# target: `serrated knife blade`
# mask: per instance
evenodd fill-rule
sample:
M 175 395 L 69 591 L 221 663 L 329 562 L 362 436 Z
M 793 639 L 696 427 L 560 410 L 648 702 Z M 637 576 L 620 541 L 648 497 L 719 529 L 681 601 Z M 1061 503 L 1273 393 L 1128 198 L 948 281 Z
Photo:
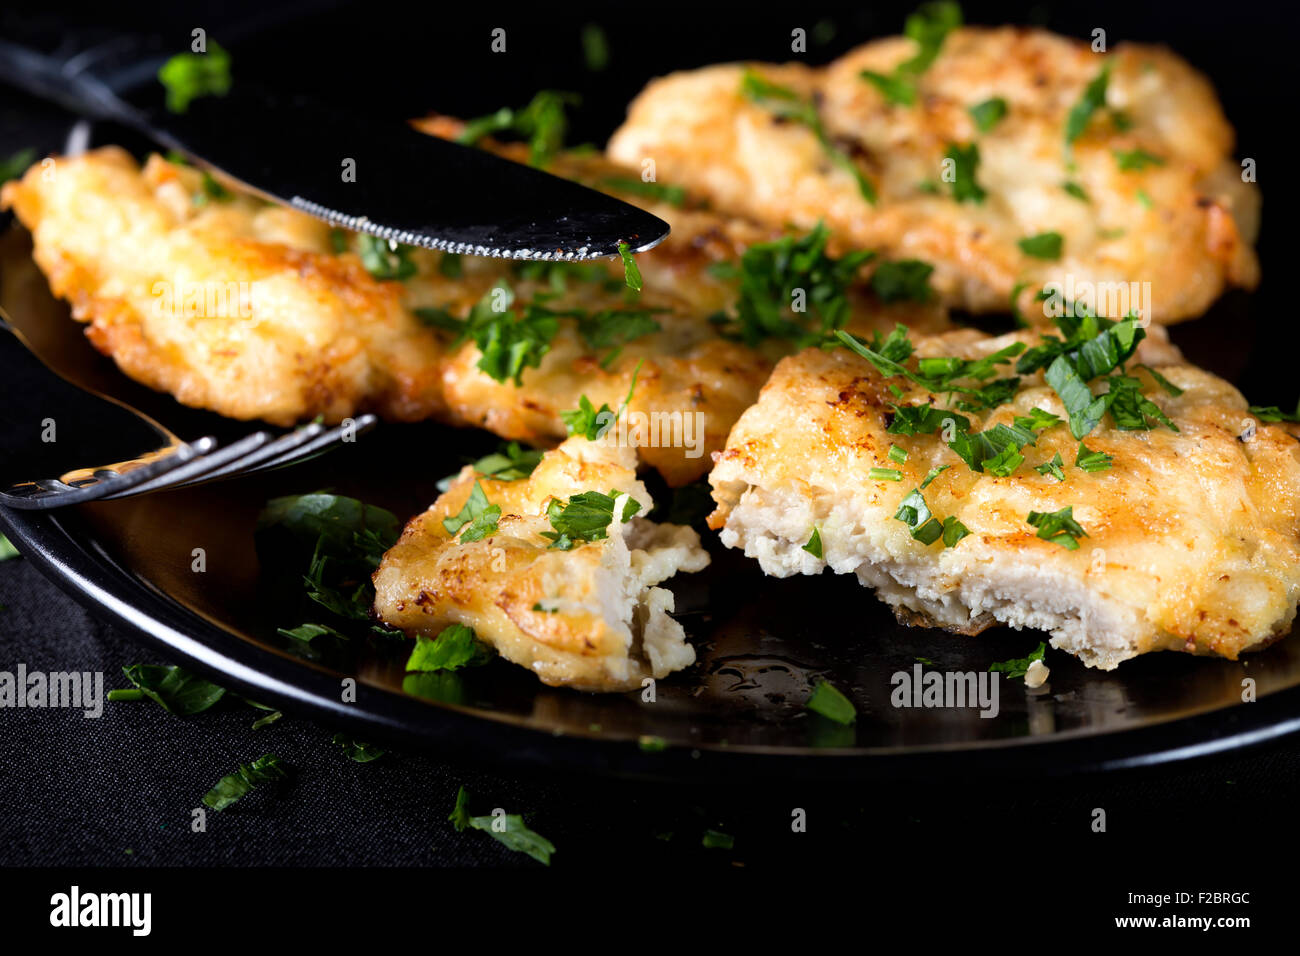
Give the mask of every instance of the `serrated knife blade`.
M 110 119 L 135 128 L 166 148 L 176 149 L 260 195 L 348 229 L 407 244 L 460 253 L 510 259 L 575 260 L 616 256 L 623 242 L 635 253 L 653 248 L 669 233 L 669 224 L 642 209 L 589 188 L 478 149 L 420 133 L 402 121 L 337 111 L 315 100 L 237 84 L 225 96 L 196 99 L 182 115 L 163 110 L 161 85 L 142 82 L 127 100 L 95 72 L 94 50 L 61 60 L 0 39 L 0 78 L 94 117 Z M 148 63 L 122 65 L 120 51 L 114 50 L 115 75 L 150 76 Z

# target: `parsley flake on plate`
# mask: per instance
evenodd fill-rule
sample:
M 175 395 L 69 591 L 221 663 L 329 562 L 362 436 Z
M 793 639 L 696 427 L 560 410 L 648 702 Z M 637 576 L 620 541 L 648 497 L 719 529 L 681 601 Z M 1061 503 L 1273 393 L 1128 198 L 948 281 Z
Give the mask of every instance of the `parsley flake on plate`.
M 852 702 L 838 689 L 825 680 L 818 680 L 815 684 L 811 695 L 805 705 L 807 709 L 839 724 L 850 725 L 856 721 L 856 709 Z
M 230 57 L 227 51 L 214 40 L 208 40 L 206 53 L 185 52 L 172 56 L 159 68 L 157 78 L 166 89 L 166 108 L 172 113 L 185 113 L 193 100 L 206 96 L 223 96 L 228 93 L 232 83 L 230 71 Z
M 1009 660 L 992 664 L 988 670 L 992 672 L 1002 672 L 1010 679 L 1016 679 L 1023 678 L 1027 673 L 1030 666 L 1033 662 L 1043 660 L 1045 656 L 1046 646 L 1045 642 L 1040 642 L 1037 648 L 1024 658 Z

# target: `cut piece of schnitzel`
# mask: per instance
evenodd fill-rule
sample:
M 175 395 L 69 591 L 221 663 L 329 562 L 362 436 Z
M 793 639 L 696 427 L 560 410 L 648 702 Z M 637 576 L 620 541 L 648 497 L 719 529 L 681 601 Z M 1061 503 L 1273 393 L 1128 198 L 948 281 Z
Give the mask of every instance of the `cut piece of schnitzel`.
M 747 342 L 721 336 L 714 320 L 737 296 L 735 279 L 714 277 L 712 266 L 736 261 L 771 232 L 691 208 L 680 211 L 683 228 L 658 248 L 639 257 L 646 287 L 636 295 L 625 285 L 622 263 L 518 263 L 450 256 L 344 233 L 304 214 L 234 191 L 196 169 L 151 156 L 142 170 L 126 152 L 112 147 L 34 167 L 0 194 L 33 234 L 35 259 L 95 344 L 132 377 L 192 405 L 240 419 L 261 419 L 281 426 L 320 416 L 331 423 L 367 410 L 398 421 L 433 419 L 486 428 L 508 439 L 552 445 L 567 436 L 563 412 L 577 409 L 582 398 L 616 408 L 637 381 L 627 421 L 644 423 L 644 461 L 677 485 L 701 477 L 739 413 L 753 401 L 775 362 L 792 345 L 775 340 Z M 897 320 L 928 330 L 947 326 L 946 312 L 934 301 L 874 306 L 860 289 L 845 290 L 850 329 L 888 328 Z M 566 160 L 574 171 L 605 182 L 612 164 L 599 158 Z
M 863 357 L 848 349 L 810 350 L 781 361 L 756 405 L 742 415 L 709 477 L 718 507 L 710 519 L 726 546 L 742 549 L 772 575 L 854 573 L 904 620 L 972 635 L 995 624 L 1049 631 L 1052 645 L 1104 670 L 1147 651 L 1170 649 L 1235 658 L 1287 634 L 1300 600 L 1300 426 L 1262 423 L 1231 384 L 1183 362 L 1156 334 L 1140 343 L 1125 372 L 1090 375 L 1127 351 L 1121 323 L 1110 330 L 1084 329 L 1077 340 L 1093 343 L 1061 352 L 1061 336 L 1043 340 L 1027 331 L 987 340 L 962 332 L 916 341 L 917 361 L 898 338 Z M 988 356 L 999 360 L 980 372 L 1010 379 L 1014 363 L 1030 369 L 1005 400 L 981 411 L 968 410 L 997 391 L 996 379 L 962 377 Z
M 450 624 L 464 624 L 506 658 L 532 670 L 543 683 L 592 691 L 619 691 L 639 687 L 643 678 L 662 678 L 693 663 L 696 657 L 681 625 L 672 619 L 674 595 L 658 585 L 678 572 L 702 570 L 709 560 L 694 529 L 646 519 L 653 503 L 644 485 L 636 479 L 636 451 L 610 442 L 574 437 L 544 455 L 529 476 L 509 481 L 478 475 L 469 465 L 428 510 L 412 520 L 373 576 L 376 593 L 375 611 L 384 622 L 412 636 L 434 637 Z
M 1234 135 L 1209 82 L 1180 57 L 1161 47 L 1125 43 L 1095 54 L 1087 43 L 1034 29 L 942 28 L 921 42 L 898 36 L 871 42 L 820 69 L 798 64 L 728 64 L 672 74 L 651 82 L 630 106 L 627 120 L 609 142 L 608 155 L 627 166 L 653 159 L 659 176 L 709 199 L 717 210 L 806 229 L 824 220 L 842 248 L 870 248 L 889 258 L 920 259 L 935 266 L 934 284 L 946 304 L 975 311 L 1005 311 L 1014 291 L 1024 290 L 1023 307 L 1043 284 L 1070 281 L 1076 297 L 1114 301 L 1113 284 L 1139 284 L 1127 305 L 1160 323 L 1200 316 L 1226 288 L 1257 284 L 1258 191 L 1232 156 Z

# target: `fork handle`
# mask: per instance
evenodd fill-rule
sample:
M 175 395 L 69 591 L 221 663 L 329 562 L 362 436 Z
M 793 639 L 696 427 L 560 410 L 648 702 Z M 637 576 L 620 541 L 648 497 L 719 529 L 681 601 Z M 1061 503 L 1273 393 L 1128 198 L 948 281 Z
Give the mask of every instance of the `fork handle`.
M 6 39 L 0 39 L 0 75 L 6 82 L 42 99 L 54 102 L 70 110 L 99 119 L 111 119 L 134 126 L 140 123 L 140 112 L 123 100 L 119 94 L 136 87 L 155 74 L 166 58 L 157 51 L 150 52 L 151 43 L 141 38 L 120 35 L 88 46 L 65 41 L 56 52 L 49 53 Z

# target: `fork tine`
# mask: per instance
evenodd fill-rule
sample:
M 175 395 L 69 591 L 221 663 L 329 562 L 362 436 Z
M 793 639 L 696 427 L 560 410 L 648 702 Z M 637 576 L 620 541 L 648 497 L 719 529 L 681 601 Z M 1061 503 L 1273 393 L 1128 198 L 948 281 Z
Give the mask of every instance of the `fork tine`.
M 262 463 L 287 456 L 291 458 L 298 454 L 297 449 L 325 431 L 325 426 L 311 422 L 265 444 L 249 453 L 201 475 L 188 479 L 178 484 L 187 485 L 214 480 L 233 475 L 247 473 L 258 470 Z
M 122 492 L 116 492 L 103 496 L 107 498 L 121 498 L 155 491 L 191 482 L 259 448 L 272 440 L 270 433 L 263 431 L 252 434 L 230 445 L 206 455 L 199 457 L 152 480 L 144 482 Z
M 210 436 L 177 446 L 171 453 L 121 473 L 99 468 L 94 474 L 99 480 L 89 484 L 80 479 L 74 484 L 65 483 L 60 479 L 50 479 L 31 482 L 31 486 L 48 493 L 14 494 L 13 488 L 0 493 L 0 503 L 14 508 L 42 510 L 136 493 L 134 489 L 168 475 L 175 470 L 199 460 L 216 447 L 216 440 Z
M 303 460 L 321 453 L 334 443 L 341 441 L 346 429 L 342 424 L 316 435 L 313 439 L 290 451 L 269 460 L 265 460 L 246 470 L 250 474 L 274 469 Z M 378 417 L 372 414 L 356 416 L 351 427 L 352 434 L 358 436 L 372 430 L 378 423 Z

